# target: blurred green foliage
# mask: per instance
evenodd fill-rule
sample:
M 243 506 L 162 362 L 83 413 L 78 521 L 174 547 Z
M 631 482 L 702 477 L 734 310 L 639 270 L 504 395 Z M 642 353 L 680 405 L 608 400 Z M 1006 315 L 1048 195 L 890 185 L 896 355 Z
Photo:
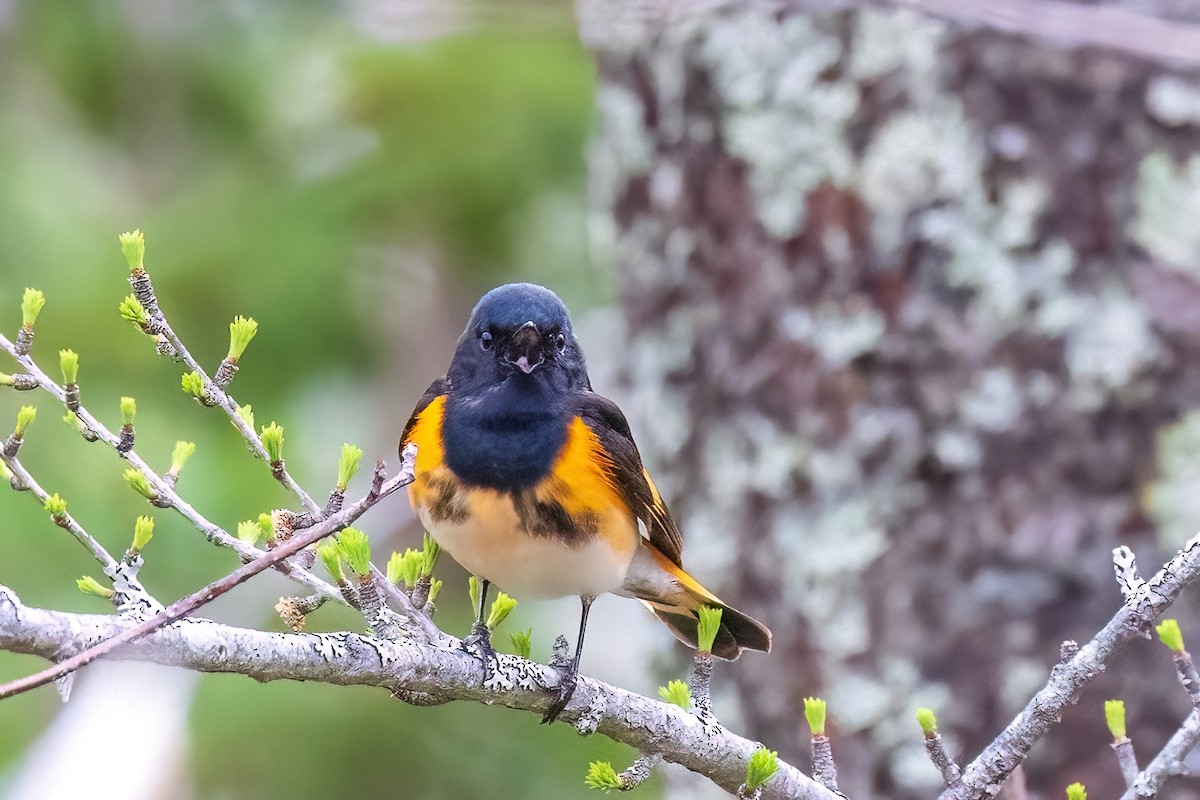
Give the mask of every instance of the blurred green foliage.
M 122 394 L 138 398 L 137 450 L 163 471 L 178 438 L 199 443 L 180 480 L 181 492 L 204 513 L 226 527 L 291 501 L 218 413 L 200 408 L 179 389 L 181 366 L 154 356 L 151 343 L 115 311 L 128 289 L 116 235 L 137 226 L 147 232 L 147 265 L 170 320 L 201 361 L 213 369 L 228 345 L 228 322 L 237 314 L 253 316 L 261 326 L 232 388 L 240 403 L 252 403 L 260 425 L 276 419 L 287 428 L 289 467 L 318 496 L 332 487 L 341 440 L 358 441 L 371 459 L 394 454 L 394 438 L 479 292 L 510 279 L 547 281 L 576 307 L 604 299 L 604 279 L 584 267 L 585 143 L 592 124 L 594 66 L 575 36 L 569 4 L 541 7 L 535 27 L 502 17 L 503 27 L 465 27 L 434 39 L 420 36 L 421 19 L 402 29 L 408 43 L 386 42 L 367 4 L 164 4 L 149 1 L 52 3 L 27 0 L 0 13 L 0 284 L 0 328 L 13 335 L 25 286 L 46 291 L 34 355 L 54 375 L 58 348 L 78 350 L 84 404 L 115 428 Z M 189 767 L 195 797 L 464 796 L 584 797 L 585 765 L 595 758 L 630 759 L 627 748 L 578 736 L 566 726 L 539 727 L 535 716 L 463 704 L 414 710 L 377 691 L 309 685 L 260 685 L 240 677 L 205 676 L 193 701 Z M 82 443 L 47 396 L 0 392 L 0 429 L 10 425 L 22 401 L 40 407 L 21 457 L 46 488 L 68 499 L 71 511 L 114 553 L 128 546 L 137 514 L 152 513 L 157 524 L 141 577 L 166 602 L 236 566 L 172 512 L 150 509 L 122 482 L 122 464 L 103 446 Z M 0 580 L 32 605 L 105 613 L 104 602 L 77 592 L 74 579 L 100 570 L 27 496 L 0 491 Z M 0 788 L 60 706 L 52 691 L 39 691 L 0 704 Z M 442 624 L 467 624 L 461 572 L 439 565 L 448 582 Z M 282 627 L 267 603 L 236 607 L 242 623 Z M 0 653 L 0 682 L 33 671 L 38 660 Z M 377 531 L 398 527 L 399 500 L 365 521 Z M 362 626 L 350 613 L 321 611 L 314 627 Z

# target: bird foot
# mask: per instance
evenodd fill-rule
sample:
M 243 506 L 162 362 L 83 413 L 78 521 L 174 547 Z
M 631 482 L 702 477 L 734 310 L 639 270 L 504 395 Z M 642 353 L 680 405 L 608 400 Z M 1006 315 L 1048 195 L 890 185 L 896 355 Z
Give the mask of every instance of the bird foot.
M 546 711 L 541 720 L 541 724 L 549 724 L 555 721 L 571 699 L 576 688 L 578 675 L 578 662 L 575 658 L 564 664 L 551 665 L 559 672 L 559 681 L 554 701 Z
M 490 631 L 485 623 L 478 621 L 474 624 L 471 634 L 462 641 L 462 650 L 480 659 L 483 670 L 483 686 L 487 685 L 499 667 L 498 657 L 490 641 Z

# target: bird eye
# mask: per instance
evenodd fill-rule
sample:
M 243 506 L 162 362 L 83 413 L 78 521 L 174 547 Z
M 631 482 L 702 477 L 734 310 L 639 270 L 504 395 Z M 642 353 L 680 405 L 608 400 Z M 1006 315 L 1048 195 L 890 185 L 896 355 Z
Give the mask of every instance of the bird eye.
M 555 346 L 559 353 L 564 351 L 566 346 L 566 340 L 564 334 L 560 333 L 555 336 L 554 341 Z
M 491 333 L 487 331 L 485 331 L 480 334 L 480 345 L 483 350 L 490 350 L 493 345 L 493 337 Z

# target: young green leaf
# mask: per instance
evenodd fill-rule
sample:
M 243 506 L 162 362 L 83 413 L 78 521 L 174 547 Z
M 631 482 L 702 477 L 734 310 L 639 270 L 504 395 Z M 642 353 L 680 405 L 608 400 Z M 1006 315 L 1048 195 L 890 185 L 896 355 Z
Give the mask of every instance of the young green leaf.
M 516 655 L 526 659 L 531 658 L 531 643 L 532 627 L 522 631 L 517 631 L 509 634 Z
M 45 304 L 45 298 L 44 293 L 39 290 L 26 287 L 23 297 L 21 306 L 23 326 L 28 329 L 33 328 L 39 315 Z
M 256 547 L 261 535 L 261 529 L 256 520 L 246 520 L 238 523 L 236 532 L 237 538 L 245 544 L 252 547 Z
M 274 520 L 271 514 L 263 512 L 259 514 L 257 520 L 258 525 L 261 531 L 261 541 L 269 541 L 275 538 L 274 524 Z
M 177 441 L 172 452 L 170 473 L 178 475 L 186 463 L 195 452 L 196 446 L 195 442 Z
M 236 406 L 236 412 L 239 418 L 252 430 L 255 428 L 255 420 L 251 404 Z
M 336 487 L 338 491 L 344 493 L 349 483 L 358 470 L 363 453 L 362 449 L 348 443 L 343 443 L 339 463 Z
M 37 412 L 36 407 L 26 405 L 21 407 L 18 412 L 16 426 L 14 430 L 14 434 L 19 436 L 23 435 L 27 427 L 35 421 Z
M 182 375 L 181 384 L 184 391 L 196 399 L 202 401 L 207 398 L 203 379 L 198 372 L 193 371 Z
M 425 576 L 431 576 L 441 552 L 440 546 L 427 531 L 423 535 L 423 547 L 421 554 L 420 575 Z
M 817 698 L 807 697 L 804 700 L 804 709 L 806 718 L 813 737 L 825 735 L 826 717 L 827 705 L 825 700 Z
M 57 492 L 46 498 L 44 505 L 45 510 L 56 520 L 62 519 L 65 515 L 67 506 L 66 502 Z
M 284 428 L 273 421 L 270 425 L 264 426 L 261 430 L 261 437 L 263 445 L 267 452 L 269 460 L 273 464 L 283 461 L 282 451 L 284 442 Z
M 91 576 L 86 575 L 76 580 L 76 584 L 79 590 L 84 593 L 106 599 L 110 598 L 114 595 L 114 591 L 110 588 L 104 586 Z
M 136 413 L 136 400 L 131 397 L 120 397 L 120 411 L 123 425 L 130 426 L 133 424 Z
M 703 653 L 711 653 L 712 647 L 719 629 L 722 615 L 722 608 L 703 606 L 698 611 L 698 650 Z
M 1173 653 L 1182 654 L 1185 650 L 1182 634 L 1176 619 L 1164 619 L 1155 629 L 1160 639 Z
M 935 714 L 931 709 L 925 707 L 921 707 L 916 710 L 916 719 L 923 733 L 927 737 L 932 736 L 937 730 L 937 720 Z
M 70 349 L 59 350 L 60 362 L 60 367 L 63 377 L 64 384 L 68 385 L 77 383 L 79 359 L 77 353 Z
M 122 318 L 139 326 L 144 327 L 150 323 L 150 317 L 147 311 L 137 299 L 135 295 L 130 294 L 119 303 L 118 308 L 120 314 Z
M 349 564 L 353 572 L 360 577 L 368 575 L 370 571 L 370 543 L 366 534 L 358 529 L 347 527 L 338 534 L 337 540 L 343 557 Z
M 336 541 L 328 539 L 318 544 L 317 553 L 326 569 L 336 582 L 340 584 L 345 582 L 344 574 L 341 563 L 342 557 L 342 549 Z
M 151 539 L 153 535 L 154 527 L 154 519 L 148 516 L 139 516 L 136 520 L 133 541 L 131 549 L 137 552 L 141 552 Z
M 747 764 L 745 786 L 748 793 L 756 792 L 760 788 L 779 770 L 778 753 L 761 747 L 752 754 Z
M 1108 732 L 1112 734 L 1113 740 L 1118 742 L 1125 738 L 1125 703 L 1121 700 L 1104 700 L 1104 720 L 1108 725 Z
M 144 237 L 139 228 L 133 231 L 120 234 L 118 238 L 123 253 L 131 272 L 144 270 L 144 260 L 145 244 Z
M 494 631 L 505 621 L 518 604 L 515 599 L 503 592 L 499 592 L 496 598 L 493 602 L 486 622 L 488 629 Z
M 666 686 L 659 687 L 658 691 L 661 699 L 678 706 L 686 710 L 691 708 L 692 702 L 688 685 L 686 682 L 679 680 L 670 680 Z
M 604 761 L 590 762 L 585 781 L 586 787 L 605 792 L 622 789 L 622 785 L 619 776 L 610 762 Z
M 124 478 L 130 487 L 147 499 L 152 501 L 156 499 L 156 495 L 149 482 L 146 476 L 136 468 L 130 468 L 125 470 L 123 474 Z
M 230 325 L 230 343 L 227 358 L 236 363 L 242 356 L 246 348 L 257 332 L 258 324 L 253 318 L 249 318 L 238 315 Z
M 431 582 L 428 594 L 427 603 L 433 603 L 443 587 L 443 581 L 440 579 L 433 579 Z
M 480 607 L 481 587 L 480 580 L 474 575 L 470 575 L 468 582 L 468 587 L 471 604 L 472 612 L 478 611 Z
M 1066 788 L 1067 800 L 1087 800 L 1087 795 L 1085 787 L 1082 783 L 1076 782 Z

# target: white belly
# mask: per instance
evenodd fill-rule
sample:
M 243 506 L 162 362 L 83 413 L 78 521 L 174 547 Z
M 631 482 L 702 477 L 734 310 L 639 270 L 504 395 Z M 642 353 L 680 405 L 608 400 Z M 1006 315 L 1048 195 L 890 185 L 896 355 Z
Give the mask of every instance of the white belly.
M 517 513 L 509 496 L 498 492 L 477 489 L 470 492 L 470 516 L 465 522 L 433 521 L 425 507 L 419 507 L 418 513 L 427 530 L 456 561 L 471 573 L 491 581 L 504 591 L 518 597 L 554 598 L 572 595 L 596 595 L 617 590 L 622 585 L 636 549 L 638 533 L 632 521 L 613 509 L 600 520 L 599 529 L 608 533 L 594 536 L 578 546 L 572 546 L 562 539 L 530 535 L 522 531 Z

